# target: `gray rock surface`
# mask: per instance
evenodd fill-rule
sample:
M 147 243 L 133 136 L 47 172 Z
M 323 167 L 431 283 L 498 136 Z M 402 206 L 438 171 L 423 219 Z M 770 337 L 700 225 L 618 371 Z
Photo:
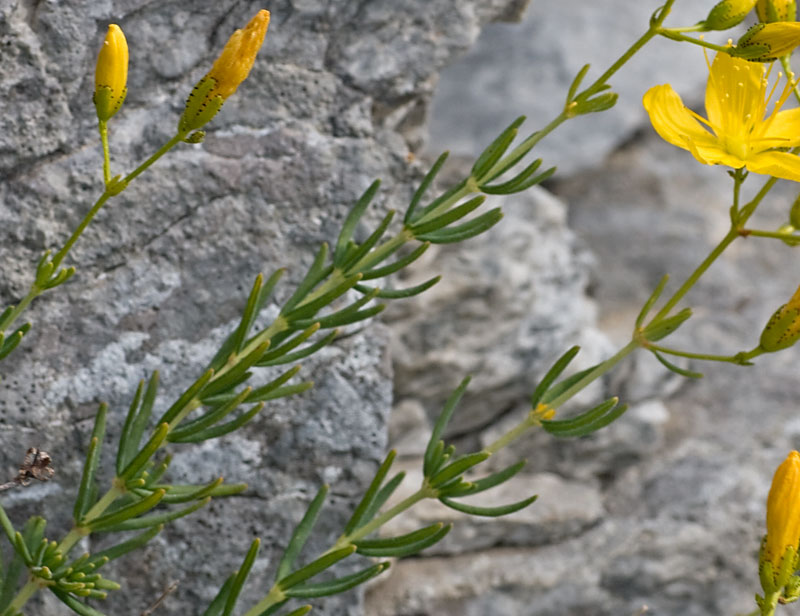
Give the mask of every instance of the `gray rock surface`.
M 727 616 L 752 612 L 758 584 L 755 559 L 764 526 L 764 502 L 772 472 L 790 449 L 798 446 L 796 349 L 758 359 L 754 367 L 691 363 L 707 377 L 694 382 L 669 374 L 652 358 L 640 353 L 619 367 L 584 403 L 617 394 L 632 407 L 622 419 L 591 438 L 560 442 L 543 433 L 531 433 L 490 460 L 495 469 L 525 457 L 528 484 L 495 499 L 507 503 L 539 488 L 541 497 L 530 509 L 530 532 L 518 535 L 514 523 L 495 536 L 482 521 L 461 520 L 454 530 L 460 537 L 429 556 L 397 563 L 390 575 L 368 592 L 367 611 L 372 615 L 620 616 L 646 613 L 673 616 Z M 568 241 L 580 253 L 587 245 L 594 256 L 587 291 L 596 302 L 598 322 L 584 321 L 579 330 L 591 353 L 606 355 L 627 342 L 635 315 L 664 272 L 672 274 L 673 290 L 727 232 L 731 182 L 723 168 L 701 166 L 686 152 L 665 144 L 653 133 L 640 106 L 641 94 L 652 84 L 670 82 L 700 110 L 707 71 L 700 52 L 660 43 L 611 80 L 622 99 L 614 111 L 574 122 L 544 141 L 539 154 L 561 171 L 547 188 L 559 198 L 576 237 Z M 573 74 L 589 59 L 595 75 L 641 31 L 658 2 L 533 3 L 522 26 L 490 25 L 472 51 L 444 72 L 433 105 L 431 150 L 450 148 L 468 155 L 476 152 L 516 113 L 528 113 L 533 129 L 555 113 Z M 750 237 L 735 244 L 687 298 L 696 316 L 670 340 L 670 346 L 712 353 L 731 353 L 753 347 L 768 316 L 798 287 L 797 248 Z M 497 387 L 477 378 L 465 408 L 467 428 L 454 431 L 458 444 L 484 446 L 515 425 L 526 409 L 522 383 L 502 406 L 488 405 L 499 421 L 491 425 L 470 421 L 472 410 L 496 395 Z M 472 265 L 470 285 L 486 285 L 485 297 L 507 292 L 504 284 L 491 286 L 498 272 L 513 272 L 521 260 L 516 254 L 498 256 L 500 242 L 450 257 Z M 396 412 L 421 406 L 403 366 L 423 365 L 429 383 L 449 382 L 453 371 L 448 361 L 436 368 L 425 355 L 403 354 L 398 364 L 396 390 L 406 394 Z M 781 181 L 753 220 L 755 228 L 774 229 L 784 222 L 798 188 Z M 548 490 L 534 483 L 543 477 L 551 479 L 558 493 L 549 497 L 560 521 L 576 521 L 567 531 L 534 521 Z M 474 330 L 459 330 L 460 339 L 447 355 L 461 360 L 460 369 L 494 373 L 469 353 Z M 418 412 L 391 421 L 398 447 L 422 432 L 423 416 Z M 676 3 L 674 25 L 697 22 L 714 3 Z M 500 323 L 519 322 L 519 304 L 499 301 L 490 311 Z M 499 356 L 511 357 L 530 343 L 525 336 L 492 349 Z M 418 469 L 418 449 L 410 448 L 405 466 Z M 744 193 L 753 194 L 763 179 L 751 175 Z M 532 384 L 544 366 L 534 361 L 527 373 Z M 418 521 L 431 523 L 431 509 L 423 508 Z M 588 305 L 577 288 L 572 305 Z M 455 328 L 447 319 L 429 329 Z M 574 507 L 585 516 L 569 516 Z
M 4 363 L 0 415 L 1 466 L 12 473 L 27 446 L 38 446 L 51 452 L 59 473 L 53 482 L 6 494 L 2 502 L 16 522 L 35 512 L 49 516 L 48 537 L 65 532 L 93 415 L 100 400 L 110 403 L 109 453 L 138 380 L 160 369 L 162 387 L 156 411 L 163 410 L 197 374 L 235 323 L 255 273 L 287 265 L 289 282 L 278 289 L 277 300 L 285 299 L 321 241 L 334 239 L 347 208 L 376 176 L 384 180 L 373 221 L 386 206 L 403 207 L 421 167 L 410 162 L 409 145 L 419 141 L 424 109 L 441 66 L 472 43 L 487 20 L 517 17 L 523 4 L 516 0 L 383 0 L 378 2 L 283 0 L 270 3 L 273 24 L 250 77 L 214 121 L 203 146 L 181 145 L 103 210 L 68 258 L 79 270 L 73 282 L 38 300 L 28 314 L 35 326 L 12 360 Z M 113 172 L 130 169 L 171 136 L 186 96 L 235 27 L 243 25 L 262 4 L 229 0 L 186 2 L 5 0 L 0 3 L 0 255 L 0 298 L 17 302 L 30 284 L 33 265 L 45 247 L 59 247 L 101 191 L 100 154 L 91 97 L 95 56 L 108 22 L 119 23 L 127 34 L 131 61 L 126 105 L 110 124 Z M 302 375 L 316 381 L 317 388 L 303 396 L 274 404 L 245 430 L 201 447 L 175 447 L 173 479 L 206 481 L 218 475 L 251 484 L 246 495 L 219 502 L 168 529 L 142 553 L 107 571 L 125 586 L 105 607 L 110 613 L 139 615 L 174 578 L 181 583 L 159 614 L 199 614 L 224 578 L 238 565 L 254 535 L 264 543 L 243 605 L 263 594 L 285 541 L 321 482 L 333 484 L 331 503 L 309 552 L 326 547 L 382 457 L 392 388 L 387 330 L 374 323 L 308 361 Z M 358 593 L 326 601 L 319 614 L 359 614 L 362 602 Z M 65 608 L 47 597 L 30 611 L 43 616 L 63 614 Z M 82 547 L 94 549 L 107 543 L 101 536 Z

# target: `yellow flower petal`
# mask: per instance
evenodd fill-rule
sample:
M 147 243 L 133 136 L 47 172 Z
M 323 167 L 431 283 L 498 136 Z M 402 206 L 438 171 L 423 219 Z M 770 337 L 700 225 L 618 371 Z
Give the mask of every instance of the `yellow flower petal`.
M 764 138 L 771 141 L 773 147 L 794 147 L 800 145 L 800 108 L 795 108 L 777 113 L 771 121 L 764 134 Z
M 727 130 L 731 122 L 741 122 L 744 116 L 763 106 L 766 85 L 763 81 L 764 65 L 733 57 L 726 53 L 717 53 L 711 67 L 705 95 L 705 105 L 709 122 L 712 126 Z
M 792 181 L 800 182 L 800 157 L 785 152 L 771 151 L 759 153 L 746 161 L 746 168 L 750 171 Z
M 686 140 L 694 140 L 703 141 L 711 138 L 710 132 L 706 131 L 694 116 L 684 105 L 680 97 L 669 84 L 655 86 L 646 92 L 643 99 L 644 106 L 650 116 L 651 121 L 656 131 L 663 139 L 676 146 L 689 150 Z

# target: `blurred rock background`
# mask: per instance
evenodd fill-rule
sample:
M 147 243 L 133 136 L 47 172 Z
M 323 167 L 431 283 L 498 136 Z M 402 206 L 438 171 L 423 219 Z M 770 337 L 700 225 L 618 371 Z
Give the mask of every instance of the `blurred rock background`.
M 70 256 L 79 273 L 70 284 L 39 300 L 29 314 L 35 327 L 4 370 L 0 389 L 0 462 L 11 474 L 28 445 L 49 450 L 59 470 L 56 481 L 4 495 L 3 503 L 16 522 L 33 513 L 48 515 L 50 537 L 65 532 L 93 415 L 101 399 L 112 405 L 108 453 L 139 379 L 161 370 L 163 409 L 197 374 L 235 322 L 255 273 L 287 265 L 290 282 L 279 289 L 278 300 L 286 298 L 320 242 L 334 239 L 348 207 L 375 176 L 384 179 L 373 222 L 386 207 L 403 208 L 430 158 L 446 147 L 454 151 L 453 175 L 520 112 L 531 131 L 556 114 L 572 76 L 589 60 L 595 77 L 639 35 L 658 2 L 617 0 L 527 4 L 522 0 L 298 0 L 252 1 L 1 0 L 0 10 L 0 298 L 13 303 L 26 291 L 35 260 L 45 248 L 60 245 L 102 188 L 92 96 L 94 59 L 108 22 L 122 25 L 132 51 L 128 101 L 111 125 L 113 169 L 130 169 L 171 135 L 185 96 L 232 32 L 263 6 L 272 12 L 270 31 L 251 76 L 215 119 L 203 146 L 183 146 L 166 157 L 101 214 Z M 544 142 L 538 154 L 561 171 L 547 187 L 504 201 L 506 217 L 491 233 L 458 247 L 433 250 L 399 285 L 443 273 L 444 281 L 417 300 L 394 303 L 382 321 L 359 329 L 307 363 L 302 374 L 318 384 L 309 394 L 272 405 L 244 431 L 203 446 L 175 448 L 174 479 L 207 481 L 217 475 L 251 484 L 250 491 L 182 520 L 108 574 L 126 581 L 105 611 L 138 616 L 174 578 L 181 584 L 158 613 L 199 614 L 257 535 L 264 545 L 241 604 L 246 607 L 267 588 L 282 546 L 321 482 L 332 483 L 332 500 L 308 554 L 329 544 L 386 451 L 388 434 L 413 482 L 429 425 L 447 394 L 468 372 L 475 376 L 449 436 L 464 447 L 482 445 L 524 414 L 526 397 L 547 365 L 571 344 L 582 344 L 581 362 L 594 363 L 625 341 L 634 314 L 665 271 L 679 282 L 725 232 L 730 183 L 723 169 L 698 166 L 689 154 L 660 142 L 649 128 L 639 102 L 647 86 L 668 81 L 700 107 L 707 70 L 700 51 L 658 41 L 612 80 L 621 102 L 607 114 L 576 119 Z M 748 612 L 756 586 L 754 557 L 762 530 L 764 497 L 773 468 L 800 439 L 800 424 L 794 416 L 797 374 L 792 351 L 747 368 L 710 365 L 705 380 L 691 383 L 670 375 L 648 357 L 638 355 L 581 400 L 618 393 L 633 406 L 623 419 L 592 438 L 567 443 L 534 433 L 492 461 L 499 466 L 524 455 L 528 473 L 492 499 L 510 500 L 536 491 L 541 497 L 530 509 L 498 521 L 459 519 L 449 539 L 426 555 L 398 563 L 367 592 L 319 602 L 319 614 L 418 615 L 633 615 L 647 605 L 653 614 L 702 615 Z M 673 343 L 722 353 L 750 347 L 767 316 L 791 295 L 797 282 L 791 248 L 754 239 L 740 242 L 689 298 L 697 313 Z M 759 227 L 779 226 L 794 195 L 783 186 L 760 214 Z M 677 2 L 675 25 L 695 23 L 713 3 Z M 395 528 L 453 517 L 451 511 L 423 505 Z M 45 596 L 30 613 L 60 616 L 66 609 Z M 100 536 L 82 547 L 93 550 L 106 545 Z

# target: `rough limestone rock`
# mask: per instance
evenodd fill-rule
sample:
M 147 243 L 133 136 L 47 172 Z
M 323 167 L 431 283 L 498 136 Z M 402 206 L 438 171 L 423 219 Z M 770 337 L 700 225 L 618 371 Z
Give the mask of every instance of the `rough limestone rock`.
M 103 210 L 67 259 L 79 271 L 73 281 L 37 301 L 27 315 L 35 326 L 11 361 L 3 362 L 0 404 L 1 467 L 11 474 L 29 445 L 49 450 L 58 469 L 54 481 L 3 495 L 3 504 L 17 524 L 30 514 L 47 514 L 50 538 L 66 532 L 91 423 L 100 400 L 111 408 L 107 453 L 111 453 L 122 419 L 139 380 L 160 369 L 162 386 L 155 414 L 164 409 L 197 376 L 236 321 L 255 274 L 288 266 L 288 283 L 277 289 L 277 301 L 286 299 L 320 242 L 333 240 L 348 207 L 376 176 L 384 180 L 372 221 L 388 206 L 403 208 L 422 167 L 410 162 L 409 147 L 420 141 L 424 109 L 441 67 L 473 42 L 486 21 L 517 18 L 525 3 L 518 0 L 382 0 L 375 2 L 304 0 L 271 2 L 272 26 L 250 77 L 212 123 L 203 146 L 181 144 Z M 0 260 L 0 296 L 6 304 L 20 300 L 32 278 L 33 266 L 45 248 L 59 247 L 101 192 L 101 160 L 91 96 L 95 55 L 108 23 L 119 23 L 127 34 L 131 60 L 127 102 L 110 124 L 113 172 L 129 171 L 172 135 L 186 96 L 234 29 L 244 24 L 263 3 L 220 0 L 145 2 L 138 0 L 75 0 L 70 2 L 6 0 L 0 4 Z M 181 583 L 158 614 L 199 614 L 226 576 L 238 566 L 253 536 L 264 540 L 242 603 L 247 605 L 267 589 L 281 548 L 321 482 L 331 483 L 333 497 L 308 553 L 327 547 L 384 453 L 392 387 L 387 330 L 374 323 L 307 361 L 302 375 L 318 385 L 306 395 L 273 404 L 245 430 L 203 446 L 174 448 L 174 480 L 207 481 L 220 474 L 230 481 L 247 481 L 251 488 L 242 496 L 219 502 L 173 525 L 140 554 L 106 570 L 125 587 L 103 608 L 110 613 L 139 615 L 173 579 Z M 325 601 L 319 614 L 361 614 L 360 594 Z M 64 614 L 63 606 L 46 596 L 29 611 L 44 616 Z M 108 543 L 98 536 L 80 547 L 93 550 Z M 100 474 L 111 477 L 110 455 Z
M 619 367 L 584 404 L 617 394 L 632 407 L 622 419 L 591 438 L 560 442 L 541 432 L 529 434 L 490 460 L 496 469 L 524 457 L 531 482 L 495 500 L 506 503 L 540 489 L 540 497 L 526 516 L 551 499 L 565 522 L 573 506 L 587 500 L 600 504 L 568 532 L 552 527 L 543 538 L 533 519 L 529 534 L 520 536 L 510 520 L 511 543 L 479 521 L 462 520 L 455 530 L 462 539 L 438 554 L 400 562 L 368 593 L 367 612 L 377 616 L 432 614 L 467 616 L 616 616 L 648 613 L 673 616 L 719 616 L 752 612 L 758 586 L 756 556 L 764 527 L 764 504 L 772 472 L 790 449 L 800 446 L 800 423 L 797 418 L 797 349 L 758 358 L 755 367 L 692 363 L 706 378 L 694 382 L 668 373 L 653 358 L 640 353 Z M 558 164 L 561 172 L 547 187 L 563 202 L 576 247 L 588 246 L 594 256 L 588 290 L 597 303 L 599 334 L 591 326 L 581 331 L 605 357 L 627 342 L 637 312 L 664 273 L 671 273 L 673 290 L 723 236 L 728 229 L 731 183 L 725 168 L 700 166 L 689 153 L 662 142 L 652 131 L 640 106 L 641 94 L 652 84 L 670 82 L 700 112 L 707 73 L 701 52 L 659 42 L 611 80 L 621 99 L 615 110 L 564 126 L 541 145 L 546 164 Z M 476 153 L 503 124 L 500 109 L 546 119 L 556 114 L 570 80 L 583 63 L 591 60 L 595 75 L 646 27 L 647 18 L 660 2 L 608 2 L 533 3 L 523 25 L 490 25 L 471 52 L 443 74 L 432 115 L 433 147 Z M 720 354 L 752 349 L 767 318 L 797 289 L 797 248 L 752 237 L 737 242 L 687 297 L 695 315 L 669 342 L 669 346 Z M 517 423 L 527 404 L 519 397 L 492 426 L 474 422 L 456 435 L 459 443 L 486 445 Z M 752 221 L 755 228 L 775 229 L 785 221 L 798 187 L 781 181 Z M 421 402 L 410 396 L 396 408 L 406 419 L 392 419 L 394 443 L 411 445 L 427 420 Z M 672 24 L 685 26 L 702 18 L 714 2 L 676 3 Z M 470 287 L 487 286 L 485 297 L 506 292 L 502 284 L 492 287 L 495 271 L 513 271 L 516 261 L 474 272 Z M 402 367 L 428 358 L 401 355 L 395 388 L 401 392 L 414 390 Z M 493 318 L 504 325 L 518 318 L 518 304 L 495 304 Z M 427 366 L 426 378 L 432 383 L 449 378 L 453 369 L 444 361 L 442 367 Z M 469 363 L 470 329 L 448 355 Z M 471 402 L 497 395 L 494 386 L 475 379 Z M 485 247 L 483 253 L 461 252 L 462 261 L 491 263 L 495 253 Z M 564 488 L 554 495 L 533 482 L 544 475 Z M 507 358 L 529 344 L 523 336 L 520 342 L 505 340 Z M 753 195 L 764 179 L 751 174 L 744 193 Z M 409 447 L 408 468 L 418 468 L 420 448 Z M 430 329 L 453 327 L 447 319 Z M 478 375 L 487 367 L 474 363 Z

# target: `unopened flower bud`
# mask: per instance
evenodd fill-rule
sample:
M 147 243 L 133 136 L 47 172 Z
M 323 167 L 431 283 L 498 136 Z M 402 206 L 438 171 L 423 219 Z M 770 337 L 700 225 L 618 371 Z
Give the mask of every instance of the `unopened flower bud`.
M 795 344 L 800 337 L 800 286 L 791 299 L 777 310 L 769 320 L 760 337 L 760 348 L 768 352 L 775 352 L 789 347 Z
M 731 54 L 753 61 L 766 62 L 776 60 L 791 53 L 796 47 L 800 46 L 800 23 L 780 21 L 771 23 L 760 23 L 753 26 L 738 40 L 736 47 L 731 50 Z
M 759 562 L 762 573 L 762 585 L 768 593 L 784 587 L 790 580 L 796 565 L 798 544 L 800 544 L 800 453 L 792 451 L 777 469 L 774 475 L 767 500 L 766 517 L 767 534 L 761 550 Z
M 270 14 L 267 10 L 260 10 L 250 21 L 244 29 L 236 30 L 230 38 L 209 72 L 198 82 L 188 97 L 185 109 L 179 121 L 179 132 L 186 133 L 200 128 L 214 117 L 228 97 L 232 95 L 249 74 L 257 54 L 262 44 L 269 24 Z
M 129 56 L 126 38 L 118 25 L 110 24 L 102 47 L 98 55 L 95 76 L 95 89 L 93 99 L 99 120 L 105 122 L 117 112 L 125 99 Z
M 756 10 L 758 17 L 761 22 L 768 23 L 780 21 L 796 21 L 796 4 L 795 0 L 758 0 L 756 4 Z
M 722 0 L 713 7 L 705 20 L 701 22 L 705 30 L 726 30 L 735 26 L 742 22 L 756 4 L 756 0 Z

